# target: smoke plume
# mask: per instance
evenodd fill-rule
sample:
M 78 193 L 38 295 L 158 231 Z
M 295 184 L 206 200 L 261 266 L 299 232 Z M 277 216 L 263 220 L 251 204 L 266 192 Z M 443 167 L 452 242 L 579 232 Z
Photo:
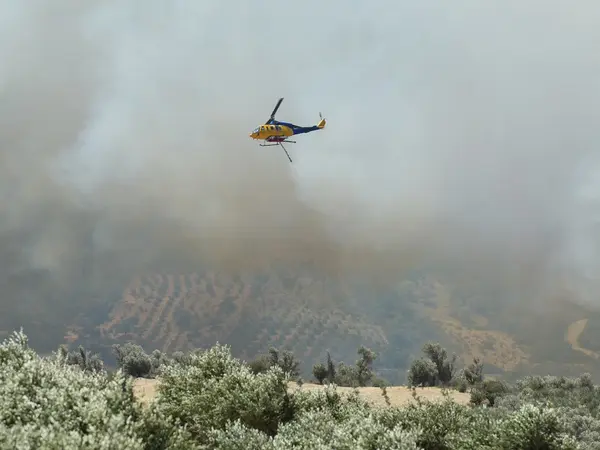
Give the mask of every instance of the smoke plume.
M 600 105 L 599 3 L 583 0 L 577 8 L 555 1 L 473 3 L 464 1 L 430 7 L 424 3 L 387 1 L 358 3 L 307 1 L 292 10 L 272 1 L 247 2 L 77 1 L 69 0 L 14 2 L 0 1 L 0 208 L 0 280 L 8 290 L 2 300 L 9 303 L 35 288 L 27 275 L 43 271 L 60 285 L 73 283 L 91 260 L 98 283 L 176 261 L 201 261 L 220 269 L 257 269 L 274 264 L 309 262 L 325 273 L 354 274 L 398 280 L 403 268 L 422 263 L 446 264 L 508 288 L 546 296 L 567 288 L 574 299 L 597 305 L 598 269 L 596 218 Z M 304 125 L 316 124 L 320 110 L 329 122 L 325 130 L 301 136 L 288 148 L 295 163 L 290 165 L 281 149 L 258 147 L 247 134 L 267 118 L 278 98 L 285 97 L 277 118 Z

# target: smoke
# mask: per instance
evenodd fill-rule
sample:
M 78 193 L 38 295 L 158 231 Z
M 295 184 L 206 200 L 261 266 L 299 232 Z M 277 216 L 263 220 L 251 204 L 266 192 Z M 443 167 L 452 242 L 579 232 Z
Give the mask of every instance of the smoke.
M 494 2 L 475 6 L 465 0 L 429 8 L 425 3 L 384 1 L 348 6 L 347 2 L 303 2 L 302 7 L 289 9 L 276 2 L 145 2 L 143 6 L 132 1 L 77 2 L 70 0 L 16 2 L 0 1 L 0 184 L 2 188 L 0 224 L 0 279 L 16 295 L 27 287 L 14 282 L 28 272 L 47 271 L 59 283 L 72 283 L 93 254 L 96 279 L 107 282 L 116 274 L 132 274 L 171 261 L 192 260 L 227 269 L 259 269 L 273 264 L 311 262 L 323 272 L 397 278 L 402 268 L 425 262 L 445 264 L 501 286 L 546 296 L 568 287 L 576 300 L 594 303 L 599 263 L 595 226 L 598 192 L 584 193 L 597 180 L 600 108 L 600 57 L 595 49 L 600 4 L 581 1 L 575 9 L 554 1 Z M 247 137 L 250 130 L 266 120 L 278 98 L 284 96 L 277 118 L 305 125 L 316 123 L 320 110 L 329 121 L 326 130 L 298 137 L 298 144 L 288 146 L 295 164 L 289 165 L 281 149 L 259 147 Z

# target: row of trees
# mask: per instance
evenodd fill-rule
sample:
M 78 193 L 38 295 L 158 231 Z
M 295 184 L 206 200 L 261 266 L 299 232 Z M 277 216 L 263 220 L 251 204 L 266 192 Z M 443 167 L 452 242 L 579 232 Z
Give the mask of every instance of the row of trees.
M 475 401 L 480 404 L 486 402 L 492 405 L 496 394 L 507 391 L 505 383 L 495 380 L 484 380 L 483 365 L 479 358 L 475 358 L 472 363 L 457 371 L 456 355 L 449 356 L 447 350 L 438 343 L 428 342 L 422 348 L 424 356 L 413 361 L 408 371 L 406 378 L 408 387 L 449 387 L 463 392 L 470 391 Z M 376 352 L 362 345 L 357 351 L 358 357 L 353 366 L 342 362 L 335 363 L 328 351 L 325 363 L 317 363 L 312 368 L 313 381 L 319 384 L 334 384 L 338 386 L 351 387 L 377 386 L 383 388 L 389 384 L 385 379 L 375 373 L 374 364 L 377 358 Z M 114 345 L 113 349 L 118 367 L 128 374 L 134 377 L 154 378 L 159 372 L 160 367 L 178 362 L 185 362 L 190 356 L 180 352 L 176 352 L 169 356 L 157 350 L 148 355 L 141 346 L 131 343 Z M 273 366 L 277 366 L 292 379 L 301 383 L 301 363 L 291 351 L 270 348 L 268 353 L 260 355 L 247 364 L 254 374 L 265 373 Z M 85 370 L 98 370 L 103 367 L 101 362 L 96 355 L 91 355 L 82 348 L 69 354 L 65 347 L 61 349 L 72 363 L 84 367 L 89 366 Z M 196 349 L 192 354 L 201 351 Z
M 320 363 L 315 365 L 312 370 L 315 381 L 321 384 L 325 382 L 331 383 L 341 386 L 357 387 L 362 386 L 387 384 L 384 380 L 376 376 L 373 368 L 373 364 L 377 356 L 371 349 L 361 346 L 358 350 L 359 357 L 356 361 L 354 366 L 345 364 L 344 362 L 334 363 L 328 351 L 326 365 Z M 147 354 L 141 346 L 133 343 L 115 344 L 113 348 L 118 368 L 133 377 L 154 378 L 159 373 L 160 367 L 189 360 L 191 354 L 197 354 L 203 350 L 196 350 L 190 353 L 174 352 L 171 356 L 155 349 L 151 354 Z M 277 366 L 293 380 L 301 382 L 301 363 L 292 352 L 271 347 L 266 354 L 262 354 L 247 363 L 254 374 L 265 373 L 273 366 Z M 63 345 L 60 350 L 71 363 L 76 364 L 90 371 L 103 369 L 103 364 L 97 355 L 91 355 L 81 347 L 76 351 L 69 352 Z
M 422 347 L 423 356 L 413 361 L 406 375 L 407 387 L 438 387 L 455 389 L 461 392 L 470 392 L 472 404 L 494 406 L 496 398 L 509 392 L 509 386 L 502 380 L 484 378 L 483 364 L 479 358 L 474 358 L 473 362 L 458 371 L 457 356 L 449 354 L 439 343 L 429 342 Z M 362 346 L 357 350 L 358 358 L 352 366 L 343 362 L 335 363 L 328 351 L 325 363 L 317 363 L 312 367 L 313 382 L 323 385 L 328 384 L 344 387 L 359 387 L 372 386 L 381 387 L 383 396 L 387 395 L 386 387 L 390 384 L 375 372 L 374 363 L 377 358 L 376 352 Z M 148 355 L 141 346 L 130 342 L 123 345 L 117 344 L 113 346 L 118 368 L 128 375 L 135 378 L 154 378 L 161 373 L 161 368 L 175 364 L 189 364 L 194 355 L 202 354 L 204 350 L 198 349 L 188 353 L 178 352 L 168 355 L 156 349 Z M 270 348 L 268 352 L 257 357 L 246 364 L 254 375 L 267 373 L 272 367 L 278 367 L 290 379 L 302 384 L 301 363 L 290 351 Z M 75 351 L 68 351 L 67 346 L 61 346 L 58 351 L 68 364 L 76 365 L 86 372 L 99 372 L 104 370 L 104 364 L 98 355 L 92 355 L 81 346 Z

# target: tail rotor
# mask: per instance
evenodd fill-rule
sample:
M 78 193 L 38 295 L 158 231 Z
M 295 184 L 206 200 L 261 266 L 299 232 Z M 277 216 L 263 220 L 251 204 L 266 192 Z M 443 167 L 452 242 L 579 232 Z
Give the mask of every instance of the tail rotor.
M 320 121 L 317 126 L 319 129 L 323 129 L 325 127 L 326 123 L 326 119 L 324 119 L 320 111 L 319 113 Z

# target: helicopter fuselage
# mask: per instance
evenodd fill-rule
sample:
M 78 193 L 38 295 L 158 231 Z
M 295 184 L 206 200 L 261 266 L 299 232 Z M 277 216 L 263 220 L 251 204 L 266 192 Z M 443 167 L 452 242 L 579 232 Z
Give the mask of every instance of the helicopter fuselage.
M 282 141 L 287 137 L 299 134 L 307 133 L 321 129 L 318 125 L 306 127 L 298 126 L 294 124 L 285 122 L 274 121 L 267 124 L 261 125 L 253 130 L 254 131 L 248 135 L 253 139 L 262 140 L 276 141 L 276 138 L 283 138 Z

